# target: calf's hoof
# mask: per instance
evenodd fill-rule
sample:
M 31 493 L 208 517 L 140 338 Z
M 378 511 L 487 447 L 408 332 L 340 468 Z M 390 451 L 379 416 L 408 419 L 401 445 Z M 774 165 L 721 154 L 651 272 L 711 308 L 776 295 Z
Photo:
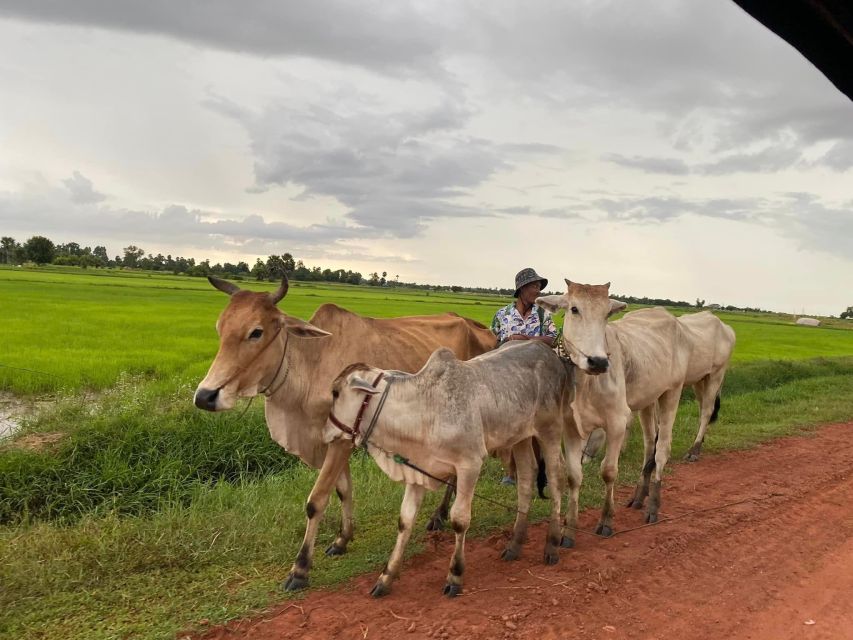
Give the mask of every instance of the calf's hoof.
M 656 513 L 647 513 L 645 518 L 645 522 L 648 524 L 653 524 L 658 522 L 658 514 Z
M 434 516 L 427 521 L 426 529 L 429 531 L 440 531 L 444 529 L 444 519 L 439 516 Z
M 576 545 L 574 539 L 567 536 L 563 536 L 559 545 L 563 548 L 572 548 Z
M 600 524 L 595 528 L 595 533 L 603 537 L 611 537 L 614 533 L 612 528 L 609 525 Z
M 378 598 L 387 595 L 392 591 L 390 585 L 387 585 L 381 581 L 377 581 L 370 593 L 371 597 Z
M 307 588 L 309 585 L 309 581 L 307 577 L 302 577 L 291 573 L 282 585 L 284 590 L 290 592 L 301 590 Z
M 698 461 L 700 456 L 697 452 L 690 451 L 684 456 L 684 460 L 688 462 L 696 462 Z
M 342 547 L 332 543 L 325 551 L 325 555 L 331 557 L 344 555 L 346 552 L 346 547 Z
M 513 561 L 518 559 L 520 555 L 519 549 L 510 546 L 505 549 L 502 553 L 500 557 L 505 561 Z
M 544 564 L 551 566 L 556 565 L 559 561 L 559 554 L 555 551 L 544 551 Z
M 451 584 L 449 583 L 444 586 L 443 593 L 444 595 L 450 598 L 455 597 L 461 593 L 462 593 L 462 585 Z

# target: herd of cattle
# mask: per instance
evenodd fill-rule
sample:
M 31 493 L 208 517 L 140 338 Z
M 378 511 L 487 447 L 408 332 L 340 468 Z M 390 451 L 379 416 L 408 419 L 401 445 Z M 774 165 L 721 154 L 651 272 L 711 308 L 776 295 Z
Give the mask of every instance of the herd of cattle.
M 661 499 L 661 476 L 670 454 L 674 421 L 683 386 L 693 386 L 700 410 L 699 431 L 687 458 L 697 459 L 709 423 L 716 418 L 721 385 L 736 340 L 732 329 L 707 311 L 677 318 L 662 308 L 641 309 L 610 323 L 607 319 L 627 305 L 609 298 L 609 285 L 585 285 L 567 281 L 567 293 L 540 297 L 536 302 L 550 311 L 565 311 L 562 343 L 571 363 L 540 342 L 510 342 L 495 350 L 496 338 L 485 326 L 454 314 L 384 319 L 362 317 L 332 304 L 322 304 L 308 323 L 280 311 L 276 305 L 288 293 L 287 277 L 273 294 L 244 291 L 232 283 L 211 277 L 212 286 L 230 295 L 230 302 L 217 320 L 220 348 L 194 399 L 197 407 L 215 412 L 231 409 L 239 398 L 264 394 L 266 422 L 273 440 L 320 472 L 305 506 L 308 520 L 304 539 L 284 588 L 291 590 L 307 587 L 317 530 L 334 486 L 342 505 L 341 529 L 325 554 L 342 555 L 353 536 L 352 482 L 348 461 L 353 448 L 362 444 L 389 478 L 405 484 L 395 547 L 371 594 L 386 595 L 402 566 L 403 554 L 426 490 L 449 487 L 429 526 L 440 527 L 447 518 L 453 488 L 457 494 L 448 516 L 457 540 L 443 593 L 451 597 L 462 591 L 465 541 L 477 479 L 488 455 L 510 450 L 516 465 L 518 502 L 515 528 L 502 558 L 517 559 L 525 535 L 537 464 L 533 443 L 535 438 L 545 465 L 552 507 L 543 560 L 550 565 L 558 562 L 558 548 L 574 547 L 584 448 L 589 450 L 591 433 L 603 433 L 606 446 L 601 468 L 606 494 L 596 534 L 613 535 L 614 489 L 623 440 L 636 412 L 643 431 L 645 464 L 629 504 L 639 510 L 646 502 L 646 522 L 657 522 Z M 567 512 L 561 517 L 562 492 L 568 490 Z

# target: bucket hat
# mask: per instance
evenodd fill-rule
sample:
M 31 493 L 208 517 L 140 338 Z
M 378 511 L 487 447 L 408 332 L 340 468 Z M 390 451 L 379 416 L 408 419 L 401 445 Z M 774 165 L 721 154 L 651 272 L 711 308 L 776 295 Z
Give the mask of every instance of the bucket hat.
M 515 277 L 515 288 L 514 297 L 518 297 L 520 289 L 524 286 L 532 282 L 539 281 L 541 282 L 541 289 L 544 290 L 548 283 L 548 280 L 537 274 L 534 269 L 529 267 L 518 272 Z

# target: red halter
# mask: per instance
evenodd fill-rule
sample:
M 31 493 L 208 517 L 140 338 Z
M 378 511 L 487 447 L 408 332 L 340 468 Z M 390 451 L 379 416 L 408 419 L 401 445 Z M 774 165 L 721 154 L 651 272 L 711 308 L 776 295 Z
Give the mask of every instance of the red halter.
M 354 441 L 360 434 L 360 429 L 364 414 L 374 395 L 366 392 L 365 397 L 360 407 L 354 423 L 353 427 L 349 427 L 343 423 L 334 415 L 333 411 L 330 411 L 329 418 L 333 425 L 342 431 L 351 435 Z M 375 387 L 382 379 L 385 372 L 381 372 L 373 382 L 371 386 Z

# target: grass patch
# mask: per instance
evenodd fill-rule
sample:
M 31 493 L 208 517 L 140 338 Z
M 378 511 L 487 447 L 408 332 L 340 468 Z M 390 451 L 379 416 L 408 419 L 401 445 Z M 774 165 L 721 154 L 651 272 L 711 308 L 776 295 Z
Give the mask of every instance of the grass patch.
M 215 623 L 246 615 L 287 597 L 279 589 L 298 548 L 305 527 L 304 501 L 317 473 L 300 464 L 259 478 L 239 473 L 231 480 L 192 481 L 182 499 L 163 493 L 156 512 L 127 516 L 105 504 L 63 524 L 29 521 L 0 528 L 0 636 L 43 638 L 171 638 L 178 630 L 194 628 L 202 618 Z M 850 419 L 853 414 L 853 359 L 801 362 L 792 368 L 788 363 L 769 362 L 735 366 L 727 383 L 720 421 L 711 427 L 705 452 L 747 447 L 773 437 L 800 431 L 811 424 Z M 393 544 L 402 489 L 388 480 L 367 457 L 358 454 L 354 459 L 357 536 L 349 554 L 337 560 L 318 556 L 312 575 L 312 587 L 332 585 L 366 571 L 379 571 Z M 698 421 L 697 403 L 686 400 L 678 411 L 672 459 L 682 456 L 692 442 Z M 512 517 L 501 508 L 475 499 L 473 536 L 510 526 Z M 498 483 L 502 471 L 496 461 L 488 462 L 477 492 L 512 505 L 515 491 Z M 639 472 L 642 445 L 639 427 L 632 429 L 620 469 L 620 482 L 632 483 Z M 602 488 L 595 463 L 588 465 L 581 499 L 584 506 L 599 504 Z M 333 540 L 339 516 L 337 501 L 333 500 L 317 541 L 320 550 Z M 409 552 L 423 548 L 423 524 L 440 497 L 436 492 L 426 499 Z M 144 391 L 126 389 L 114 412 L 123 416 L 135 397 L 147 397 Z M 205 427 L 214 431 L 233 419 L 231 414 L 214 415 Z M 536 520 L 546 516 L 548 503 L 537 499 L 531 516 Z M 255 432 L 249 420 L 244 426 L 254 439 L 269 442 L 266 432 Z M 84 423 L 72 435 L 80 438 L 93 433 Z M 181 408 L 165 409 L 163 415 L 181 415 Z M 196 449 L 183 449 L 186 457 L 207 446 L 207 441 Z M 181 393 L 170 400 L 178 405 L 186 401 Z M 120 450 L 124 443 L 102 444 Z M 39 455 L 49 458 L 57 453 L 48 451 Z

